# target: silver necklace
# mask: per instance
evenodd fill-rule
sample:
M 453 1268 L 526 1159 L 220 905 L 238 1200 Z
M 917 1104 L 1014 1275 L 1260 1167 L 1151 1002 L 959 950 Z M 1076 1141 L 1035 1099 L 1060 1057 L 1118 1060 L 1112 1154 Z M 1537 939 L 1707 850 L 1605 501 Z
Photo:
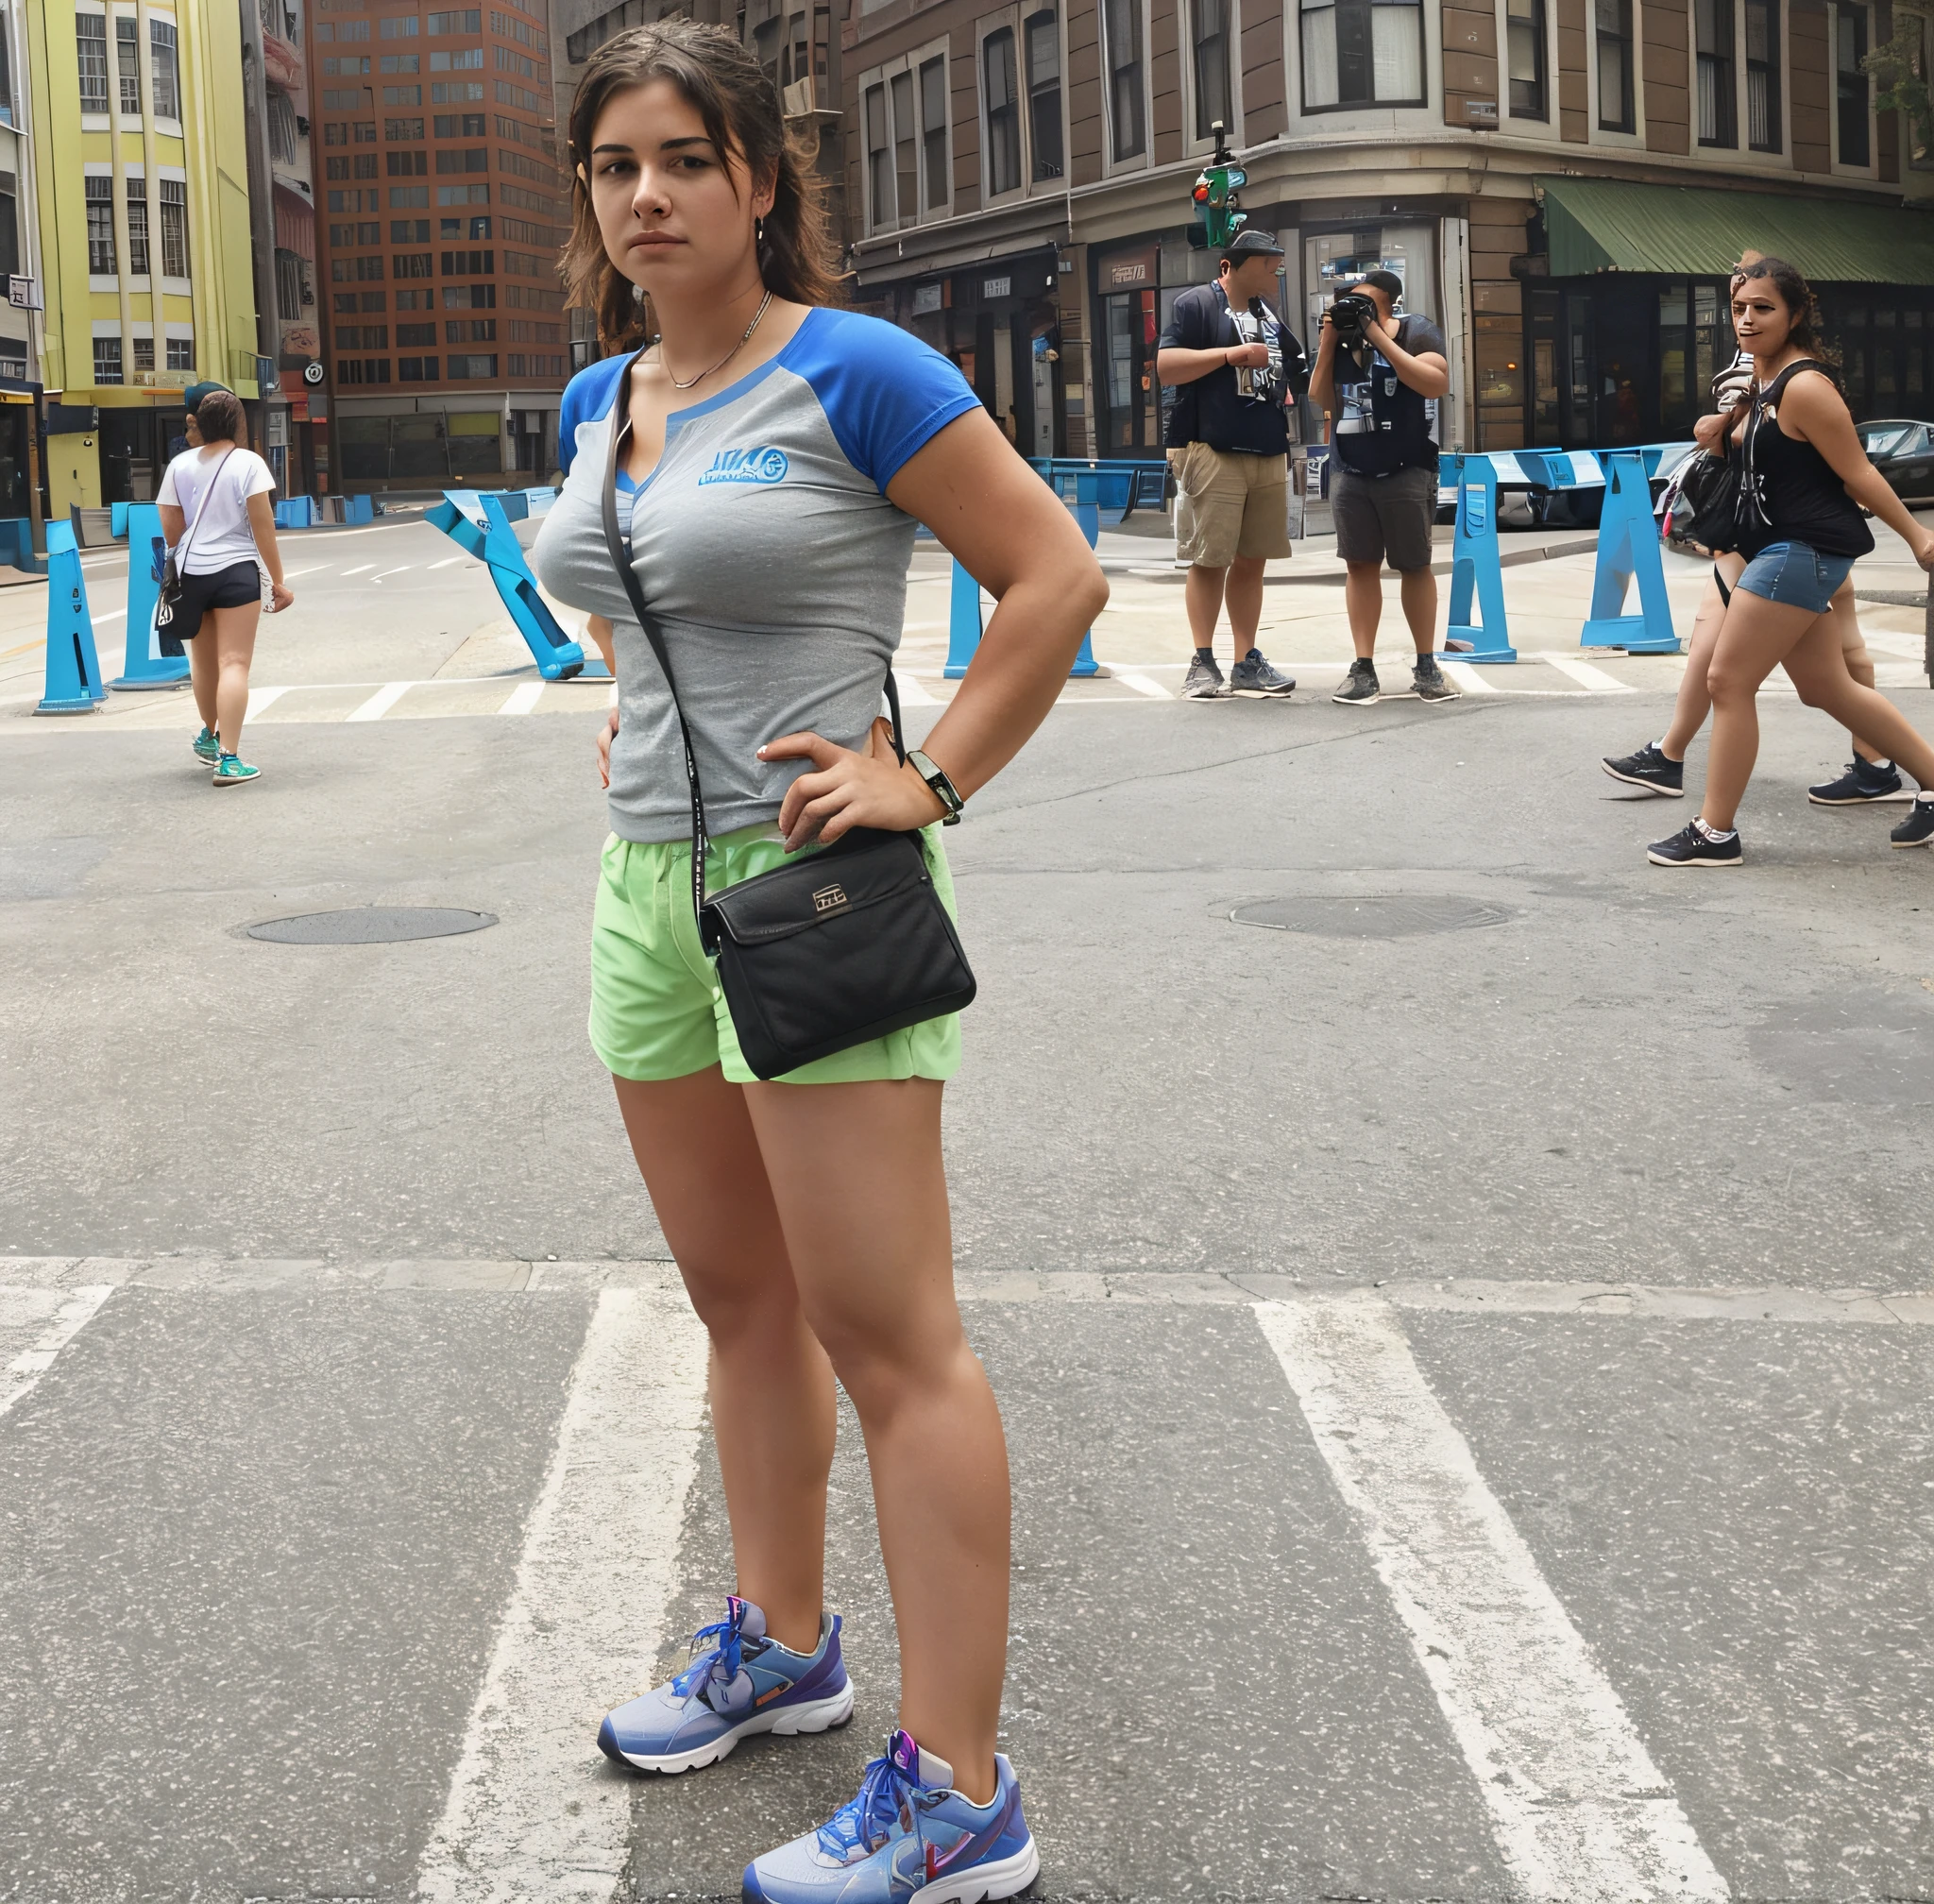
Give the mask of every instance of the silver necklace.
M 665 357 L 662 337 L 658 341 L 659 361 L 674 389 L 682 391 L 694 387 L 696 383 L 714 374 L 732 361 L 751 339 L 772 300 L 772 293 L 768 289 L 753 317 L 739 339 L 721 360 L 689 380 L 681 381 L 671 372 Z

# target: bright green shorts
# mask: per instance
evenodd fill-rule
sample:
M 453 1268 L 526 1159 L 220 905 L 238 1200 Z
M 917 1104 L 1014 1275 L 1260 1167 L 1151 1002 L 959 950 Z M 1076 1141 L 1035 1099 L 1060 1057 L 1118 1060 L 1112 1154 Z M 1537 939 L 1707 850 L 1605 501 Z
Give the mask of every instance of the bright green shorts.
M 594 916 L 589 1037 L 600 1061 L 618 1077 L 637 1080 L 669 1080 L 721 1064 L 726 1080 L 742 1084 L 757 1081 L 744 1061 L 712 962 L 703 950 L 693 911 L 688 842 L 638 843 L 613 835 L 604 842 Z M 895 1080 L 916 1077 L 944 1080 L 958 1068 L 960 1053 L 959 1015 L 948 1014 L 855 1046 L 785 1075 L 779 1081 L 807 1083 Z M 779 865 L 789 857 L 770 827 L 757 825 L 713 841 L 707 885 L 715 891 Z M 936 825 L 924 830 L 922 842 L 942 903 L 955 914 L 955 895 Z

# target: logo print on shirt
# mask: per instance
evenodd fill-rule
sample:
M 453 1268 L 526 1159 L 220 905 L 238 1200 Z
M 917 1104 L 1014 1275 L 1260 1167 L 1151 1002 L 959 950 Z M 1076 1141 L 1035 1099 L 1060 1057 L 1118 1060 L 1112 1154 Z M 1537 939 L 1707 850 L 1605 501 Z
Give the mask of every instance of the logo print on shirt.
M 699 487 L 721 483 L 768 484 L 782 482 L 789 470 L 789 461 L 785 452 L 773 446 L 720 450 L 709 470 L 699 479 Z

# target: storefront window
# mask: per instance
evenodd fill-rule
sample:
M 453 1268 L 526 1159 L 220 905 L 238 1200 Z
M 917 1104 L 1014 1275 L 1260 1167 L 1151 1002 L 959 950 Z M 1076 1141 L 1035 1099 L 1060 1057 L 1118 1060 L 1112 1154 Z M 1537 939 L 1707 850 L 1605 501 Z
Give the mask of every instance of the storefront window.
M 1423 104 L 1424 76 L 1420 7 L 1402 0 L 1303 0 L 1301 18 L 1305 108 L 1311 110 L 1368 105 Z

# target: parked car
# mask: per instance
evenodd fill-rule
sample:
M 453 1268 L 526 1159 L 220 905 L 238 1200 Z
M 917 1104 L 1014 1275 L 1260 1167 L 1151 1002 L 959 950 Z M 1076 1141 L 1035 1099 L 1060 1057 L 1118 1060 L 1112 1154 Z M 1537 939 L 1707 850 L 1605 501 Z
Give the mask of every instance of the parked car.
M 1934 426 L 1911 419 L 1880 419 L 1860 423 L 1856 427 L 1865 451 L 1895 493 L 1905 499 L 1934 496 Z

